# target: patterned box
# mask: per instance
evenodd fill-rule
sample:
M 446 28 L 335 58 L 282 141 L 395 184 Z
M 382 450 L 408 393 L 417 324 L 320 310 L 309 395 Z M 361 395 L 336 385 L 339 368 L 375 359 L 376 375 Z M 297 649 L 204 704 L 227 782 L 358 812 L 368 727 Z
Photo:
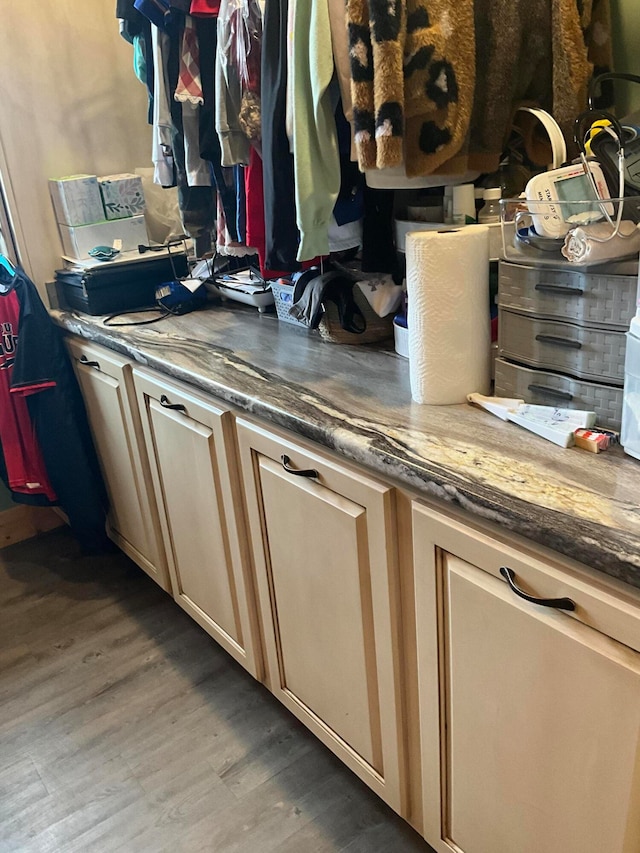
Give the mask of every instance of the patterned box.
M 145 202 L 141 177 L 133 174 L 121 174 L 98 178 L 106 219 L 111 220 L 143 214 L 145 210 Z
M 93 175 L 85 175 L 81 174 L 49 180 L 49 187 L 57 222 L 69 226 L 77 226 L 90 224 L 104 220 L 104 211 L 97 177 Z
M 98 246 L 113 246 L 115 240 L 121 241 L 120 251 L 124 252 L 136 250 L 140 244 L 146 245 L 148 241 L 144 215 L 123 218 L 118 221 L 103 221 L 90 225 L 78 227 L 59 226 L 64 256 L 77 259 L 85 259 L 89 257 L 89 250 Z

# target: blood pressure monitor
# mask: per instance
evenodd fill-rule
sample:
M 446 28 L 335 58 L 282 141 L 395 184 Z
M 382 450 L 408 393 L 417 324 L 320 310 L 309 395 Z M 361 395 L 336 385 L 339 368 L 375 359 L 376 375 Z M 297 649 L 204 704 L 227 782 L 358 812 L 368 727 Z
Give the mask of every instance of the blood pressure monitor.
M 597 221 L 614 214 L 614 207 L 611 202 L 599 201 L 610 199 L 610 194 L 602 168 L 597 162 L 588 162 L 592 180 L 586 173 L 582 164 L 567 166 L 536 175 L 527 182 L 525 194 L 535 230 L 539 235 L 556 239 L 564 237 L 571 227 Z M 593 206 L 584 202 L 594 201 Z

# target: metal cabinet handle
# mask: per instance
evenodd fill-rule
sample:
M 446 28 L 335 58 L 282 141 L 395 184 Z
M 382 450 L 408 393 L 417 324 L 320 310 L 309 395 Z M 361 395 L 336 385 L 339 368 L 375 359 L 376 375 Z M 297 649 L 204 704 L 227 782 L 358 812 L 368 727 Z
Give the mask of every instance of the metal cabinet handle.
M 164 408 L 179 411 L 187 413 L 186 407 L 182 404 L 172 404 L 169 400 L 166 395 L 162 394 L 160 398 L 160 403 Z
M 281 462 L 284 470 L 291 474 L 298 476 L 317 479 L 319 476 L 318 471 L 314 469 L 296 469 L 290 466 L 290 458 L 284 454 L 281 457 Z
M 540 282 L 535 285 L 535 290 L 539 291 L 552 293 L 560 295 L 577 296 L 584 296 L 584 289 L 572 288 L 567 286 L 557 285 Z
M 535 339 L 540 342 L 547 343 L 569 348 L 581 349 L 583 344 L 579 341 L 552 335 L 538 334 Z
M 528 386 L 528 390 L 532 391 L 536 391 L 564 400 L 571 401 L 573 398 L 573 394 L 553 388 L 549 386 L 532 383 Z
M 540 598 L 527 594 L 516 585 L 515 580 L 515 573 L 507 567 L 503 566 L 498 569 L 503 578 L 505 578 L 511 589 L 520 597 L 534 604 L 547 607 L 569 611 L 575 611 L 576 607 L 575 603 L 572 599 L 564 597 L 562 598 Z
M 90 360 L 84 355 L 83 354 L 80 358 L 80 363 L 87 366 L 91 367 L 95 367 L 99 369 L 100 369 L 100 365 L 99 362 Z

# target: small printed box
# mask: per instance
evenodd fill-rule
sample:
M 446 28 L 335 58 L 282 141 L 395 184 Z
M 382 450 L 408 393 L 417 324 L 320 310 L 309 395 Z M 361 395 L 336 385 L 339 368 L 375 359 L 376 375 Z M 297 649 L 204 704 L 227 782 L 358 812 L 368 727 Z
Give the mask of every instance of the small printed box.
M 69 226 L 81 226 L 98 222 L 104 219 L 104 212 L 97 177 L 92 175 L 74 175 L 61 178 L 49 180 L 49 187 L 57 222 Z
M 99 246 L 113 246 L 115 240 L 120 240 L 122 244 L 119 249 L 123 252 L 137 250 L 140 244 L 147 245 L 148 239 L 144 215 L 139 215 L 114 221 L 105 220 L 94 224 L 72 227 L 64 225 L 59 225 L 63 248 L 63 254 L 68 257 L 78 259 L 85 259 L 89 257 L 89 250 Z
M 143 214 L 145 210 L 145 202 L 141 177 L 133 174 L 121 174 L 98 178 L 98 182 L 102 196 L 102 200 L 106 218 L 111 220 Z

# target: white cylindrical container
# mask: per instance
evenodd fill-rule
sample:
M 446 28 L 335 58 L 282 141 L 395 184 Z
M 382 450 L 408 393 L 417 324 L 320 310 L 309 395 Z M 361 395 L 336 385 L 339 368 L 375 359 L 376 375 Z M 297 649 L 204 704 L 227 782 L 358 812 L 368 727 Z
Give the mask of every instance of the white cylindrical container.
M 394 320 L 393 324 L 394 332 L 394 345 L 396 353 L 407 359 L 409 358 L 408 341 L 408 328 L 399 324 Z
M 463 403 L 470 392 L 488 393 L 490 384 L 489 231 L 489 227 L 477 225 L 455 231 L 408 234 L 406 242 L 410 378 L 412 398 L 418 403 L 440 405 Z
M 453 224 L 460 225 L 470 224 L 476 222 L 475 198 L 475 188 L 473 184 L 464 184 L 453 187 Z
M 453 186 L 444 186 L 443 207 L 443 218 L 445 224 L 453 224 Z

